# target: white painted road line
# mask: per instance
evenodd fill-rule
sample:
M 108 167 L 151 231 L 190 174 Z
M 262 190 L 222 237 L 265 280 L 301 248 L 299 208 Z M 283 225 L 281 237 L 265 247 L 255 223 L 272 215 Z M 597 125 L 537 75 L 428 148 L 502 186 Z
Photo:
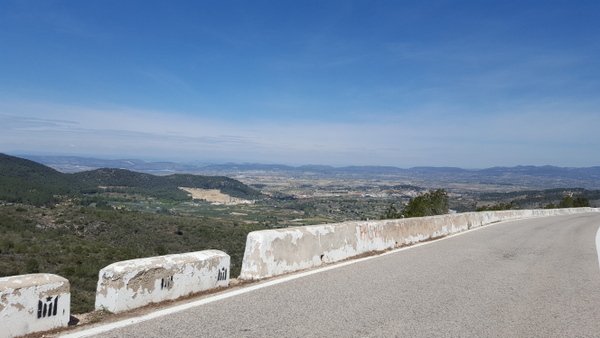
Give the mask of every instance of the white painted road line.
M 168 315 L 206 304 L 214 302 L 275 285 L 318 273 L 369 260 L 382 256 L 391 254 L 444 240 L 493 225 L 509 222 L 514 220 L 512 220 L 489 224 L 447 236 L 431 241 L 419 243 L 385 252 L 380 254 L 347 261 L 313 269 L 309 271 L 298 273 L 266 282 L 250 286 L 237 290 L 228 292 L 185 304 L 162 310 L 138 317 L 115 322 L 81 331 L 60 335 L 64 338 L 79 338 L 91 336 L 106 332 L 115 329 L 151 320 L 159 317 Z
M 599 269 L 600 267 L 600 226 L 596 235 L 596 246 L 598 257 L 599 265 Z
M 488 227 L 493 225 L 502 224 L 515 221 L 521 221 L 525 219 L 519 219 L 517 220 L 511 220 L 490 224 L 461 232 L 431 241 L 419 243 L 409 246 L 388 251 L 380 254 L 347 261 L 313 269 L 308 271 L 298 273 L 251 285 L 232 291 L 228 291 L 196 301 L 162 310 L 138 317 L 123 320 L 88 329 L 70 333 L 66 333 L 60 337 L 76 338 L 96 335 L 116 329 L 143 322 L 148 321 L 164 316 L 169 315 L 189 309 L 233 297 L 257 290 L 311 275 L 365 261 L 392 254 L 441 241 Z M 600 263 L 600 228 L 596 236 L 596 245 Z

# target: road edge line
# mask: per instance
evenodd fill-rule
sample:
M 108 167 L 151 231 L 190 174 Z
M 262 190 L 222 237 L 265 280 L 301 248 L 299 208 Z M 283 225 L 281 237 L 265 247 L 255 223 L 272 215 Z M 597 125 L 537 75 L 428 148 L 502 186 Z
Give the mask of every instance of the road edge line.
M 392 254 L 441 241 L 499 224 L 535 218 L 539 217 L 530 217 L 500 221 L 491 223 L 474 228 L 465 230 L 432 240 L 417 243 L 370 256 L 353 259 L 301 272 L 249 286 L 236 290 L 229 291 L 196 301 L 153 312 L 139 317 L 131 318 L 76 332 L 58 336 L 64 338 L 79 338 L 88 337 L 150 320 L 214 302 L 243 294 L 289 281 L 311 275 L 335 269 L 349 265 Z M 596 236 L 596 242 L 600 265 L 600 227 Z

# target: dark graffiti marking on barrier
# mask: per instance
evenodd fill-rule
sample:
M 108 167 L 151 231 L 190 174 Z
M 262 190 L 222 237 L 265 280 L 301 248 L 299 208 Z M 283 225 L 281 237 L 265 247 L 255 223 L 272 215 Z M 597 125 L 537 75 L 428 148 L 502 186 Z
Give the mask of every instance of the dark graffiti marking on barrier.
M 224 267 L 222 267 L 218 272 L 218 277 L 217 281 L 226 280 L 227 280 L 227 269 Z
M 173 276 L 169 276 L 165 278 L 162 278 L 161 281 L 161 290 L 165 289 L 171 289 L 173 286 Z
M 58 304 L 58 300 L 59 296 L 54 297 L 46 297 L 44 302 L 41 300 L 38 301 L 38 305 L 37 318 L 43 318 L 57 315 Z
M 366 237 L 371 238 L 375 238 L 380 237 L 381 233 L 379 227 L 376 225 L 359 225 L 359 231 L 361 239 L 363 239 Z

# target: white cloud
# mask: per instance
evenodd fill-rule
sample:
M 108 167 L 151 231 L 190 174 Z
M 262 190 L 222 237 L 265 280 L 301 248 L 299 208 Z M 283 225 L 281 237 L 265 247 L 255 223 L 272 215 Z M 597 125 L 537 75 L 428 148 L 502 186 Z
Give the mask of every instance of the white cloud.
M 572 107 L 577 113 L 564 110 L 567 103 L 557 102 L 534 108 L 527 108 L 508 114 L 483 114 L 474 118 L 463 117 L 454 119 L 442 116 L 435 105 L 416 113 L 410 118 L 387 119 L 358 124 L 350 123 L 303 121 L 277 121 L 249 123 L 205 118 L 166 112 L 150 111 L 120 107 L 103 109 L 46 104 L 0 104 L 0 152 L 54 153 L 95 156 L 179 160 L 254 162 L 302 164 L 360 165 L 365 164 L 407 167 L 420 165 L 478 167 L 525 164 L 575 166 L 597 165 L 596 158 L 591 159 L 584 153 L 599 150 L 600 142 L 594 129 L 600 124 L 600 117 L 587 111 L 595 104 Z M 452 112 L 455 108 L 447 106 L 446 111 Z

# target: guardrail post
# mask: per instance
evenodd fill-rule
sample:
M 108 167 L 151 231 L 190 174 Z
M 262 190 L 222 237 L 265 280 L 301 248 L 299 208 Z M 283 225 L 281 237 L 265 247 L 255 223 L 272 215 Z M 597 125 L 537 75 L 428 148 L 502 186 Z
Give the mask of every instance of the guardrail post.
M 68 326 L 70 315 L 70 285 L 68 280 L 57 275 L 40 273 L 38 274 L 20 275 L 0 278 L 0 337 L 13 337 Z
M 230 256 L 225 253 L 217 250 L 202 251 L 130 260 L 114 263 L 102 269 L 99 274 L 95 306 L 96 310 L 105 310 L 116 313 L 159 302 L 176 299 L 186 295 L 229 285 Z

